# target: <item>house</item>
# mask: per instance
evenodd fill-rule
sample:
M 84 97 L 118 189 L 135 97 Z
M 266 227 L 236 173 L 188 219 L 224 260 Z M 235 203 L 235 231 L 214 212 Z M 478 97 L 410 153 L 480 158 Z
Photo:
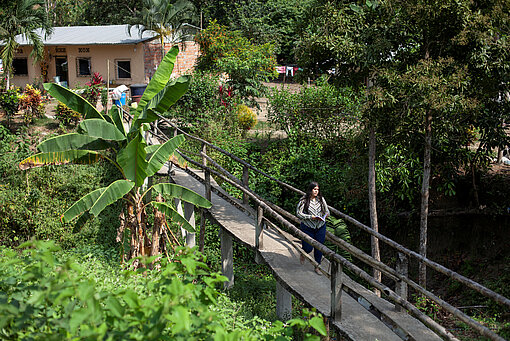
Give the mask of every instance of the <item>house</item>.
M 50 36 L 44 37 L 44 32 L 39 32 L 44 42 L 44 58 L 35 64 L 31 57 L 32 47 L 22 36 L 18 36 L 17 40 L 20 44 L 14 57 L 11 84 L 21 87 L 38 82 L 49 82 L 60 81 L 63 85 L 73 88 L 79 87 L 90 81 L 92 75 L 97 71 L 112 88 L 123 84 L 129 86 L 133 84 L 148 83 L 161 59 L 161 43 L 149 32 L 145 32 L 141 38 L 136 27 L 132 27 L 130 36 L 127 25 L 110 25 L 106 26 L 90 26 L 56 27 Z M 191 72 L 199 53 L 199 45 L 192 41 L 185 41 L 178 44 L 180 51 L 172 75 L 177 76 Z M 171 43 L 164 43 L 167 52 L 171 47 Z

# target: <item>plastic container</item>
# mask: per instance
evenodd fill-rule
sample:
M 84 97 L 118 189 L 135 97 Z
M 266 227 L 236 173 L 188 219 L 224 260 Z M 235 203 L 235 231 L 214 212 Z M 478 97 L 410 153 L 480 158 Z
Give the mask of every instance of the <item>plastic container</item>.
M 126 104 L 126 93 L 122 93 L 121 96 L 122 97 L 118 100 L 114 100 L 114 102 L 117 106 L 118 105 L 122 106 Z
M 133 98 L 139 96 L 141 97 L 143 94 L 147 86 L 147 84 L 144 84 L 140 83 L 138 84 L 134 84 L 130 86 L 131 93 L 131 97 Z

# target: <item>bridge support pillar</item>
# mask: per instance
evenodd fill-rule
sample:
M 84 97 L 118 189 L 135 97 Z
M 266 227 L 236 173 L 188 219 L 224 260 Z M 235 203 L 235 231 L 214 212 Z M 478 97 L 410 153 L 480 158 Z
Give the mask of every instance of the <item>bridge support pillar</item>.
M 342 290 L 343 286 L 342 275 L 342 265 L 335 260 L 331 261 L 331 313 L 330 313 L 332 321 L 336 322 L 340 322 L 342 313 Z
M 194 227 L 196 226 L 195 223 L 195 218 L 194 205 L 190 203 L 186 202 L 184 202 L 184 216 L 189 223 Z M 186 245 L 191 248 L 196 246 L 196 240 L 195 238 L 196 234 L 188 231 L 185 231 Z
M 292 317 L 292 296 L 290 292 L 288 292 L 277 280 L 276 285 L 276 314 L 279 319 L 284 322 L 290 320 Z
M 221 227 L 220 230 L 221 252 L 222 262 L 222 273 L 228 280 L 224 284 L 224 289 L 230 289 L 234 284 L 233 258 L 232 237 L 225 229 Z
M 398 253 L 396 269 L 397 273 L 406 278 L 408 277 L 408 260 L 406 255 L 400 252 Z M 407 283 L 400 280 L 396 282 L 395 293 L 405 300 L 407 300 L 408 292 Z M 403 312 L 407 311 L 401 306 L 395 303 L 395 311 L 399 312 Z
M 178 213 L 185 217 L 186 220 L 195 228 L 195 222 L 194 205 L 186 202 L 184 202 L 184 210 L 183 205 L 181 199 L 174 199 L 176 207 Z M 195 237 L 195 233 L 190 232 L 181 227 L 181 234 L 186 243 L 186 246 L 191 247 L 189 248 L 196 246 Z

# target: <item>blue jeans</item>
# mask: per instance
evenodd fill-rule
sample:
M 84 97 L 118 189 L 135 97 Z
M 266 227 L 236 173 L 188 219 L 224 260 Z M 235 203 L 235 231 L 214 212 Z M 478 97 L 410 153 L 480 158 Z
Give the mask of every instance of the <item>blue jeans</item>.
M 326 234 L 326 223 L 318 229 L 313 229 L 309 227 L 302 223 L 300 225 L 300 230 L 322 244 L 324 243 Z M 317 263 L 320 264 L 322 259 L 322 252 L 314 248 L 314 258 Z M 310 253 L 313 247 L 305 241 L 302 241 L 302 248 L 306 253 Z

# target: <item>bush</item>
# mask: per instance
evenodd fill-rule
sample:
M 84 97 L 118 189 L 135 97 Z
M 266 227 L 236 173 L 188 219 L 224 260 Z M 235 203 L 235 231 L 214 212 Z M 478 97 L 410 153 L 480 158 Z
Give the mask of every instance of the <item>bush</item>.
M 52 239 L 64 247 L 71 247 L 75 246 L 84 240 L 111 246 L 116 245 L 115 238 L 118 225 L 119 205 L 110 207 L 98 217 L 86 223 L 79 233 L 73 233 L 75 226 L 71 224 L 64 224 L 60 222 L 60 215 L 78 199 L 92 190 L 97 188 L 109 178 L 113 178 L 117 173 L 109 163 L 100 163 L 92 165 L 78 165 L 50 166 L 38 168 L 25 172 L 19 172 L 18 163 L 31 154 L 29 142 L 35 137 L 28 135 L 14 135 L 9 133 L 7 129 L 0 125 L 0 244 L 7 245 L 17 245 L 33 237 L 40 239 Z
M 201 53 L 197 63 L 197 69 L 202 70 L 228 74 L 227 84 L 232 87 L 235 96 L 239 96 L 244 101 L 248 101 L 250 105 L 256 105 L 254 98 L 262 96 L 265 92 L 267 88 L 261 82 L 277 77 L 276 68 L 276 59 L 274 53 L 274 46 L 271 44 L 264 44 L 260 45 L 254 44 L 248 39 L 242 36 L 241 31 L 231 31 L 225 26 L 219 25 L 215 20 L 208 25 L 206 29 L 201 31 L 195 37 L 196 42 L 200 45 Z
M 34 122 L 35 118 L 39 118 L 44 116 L 44 104 L 42 96 L 40 90 L 35 89 L 32 85 L 26 85 L 23 94 L 19 98 L 19 109 L 23 110 L 23 116 L 25 124 L 29 124 Z
M 9 339 L 74 340 L 78 339 L 97 340 L 168 340 L 172 339 L 191 340 L 219 339 L 232 340 L 290 340 L 293 333 L 292 326 L 296 326 L 297 330 L 312 327 L 325 336 L 325 327 L 321 317 L 312 314 L 307 321 L 291 320 L 286 327 L 280 321 L 267 328 L 268 322 L 260 319 L 247 320 L 233 313 L 235 306 L 228 303 L 216 288 L 226 279 L 217 273 L 212 273 L 193 250 L 182 248 L 170 262 L 165 258 L 159 261 L 158 270 L 152 271 L 146 269 L 142 272 L 124 271 L 112 264 L 105 266 L 97 256 L 101 249 L 91 248 L 80 256 L 85 259 L 81 265 L 72 257 L 63 253 L 52 242 L 33 242 L 25 244 L 21 257 L 17 252 L 3 248 L 0 253 L 0 332 L 3 338 Z M 319 339 L 308 334 L 307 340 Z M 147 264 L 154 259 L 146 259 Z
M 102 95 L 104 88 L 104 81 L 102 76 L 96 71 L 91 78 L 90 82 L 86 83 L 86 87 L 84 89 L 82 96 L 84 98 L 91 104 L 95 107 L 100 97 L 103 103 Z
M 77 125 L 81 119 L 81 114 L 71 109 L 61 102 L 59 101 L 57 105 L 55 118 L 61 122 L 63 124 L 68 127 Z
M 257 123 L 257 116 L 248 106 L 241 104 L 242 105 L 238 105 L 236 109 L 239 123 L 240 127 L 245 131 L 252 129 Z
M 13 88 L 0 92 L 0 108 L 3 109 L 8 119 L 9 124 L 12 116 L 18 112 L 19 101 L 18 97 L 19 93 L 19 88 Z
M 316 86 L 304 87 L 297 93 L 292 93 L 287 90 L 283 89 L 274 88 L 269 96 L 269 105 L 268 120 L 279 128 L 283 130 L 288 134 L 298 134 L 302 136 L 310 136 L 331 141 L 345 134 L 348 129 L 357 126 L 357 119 L 359 115 L 358 109 L 360 104 L 360 98 L 351 88 L 338 88 L 331 85 L 324 81 L 320 81 Z

